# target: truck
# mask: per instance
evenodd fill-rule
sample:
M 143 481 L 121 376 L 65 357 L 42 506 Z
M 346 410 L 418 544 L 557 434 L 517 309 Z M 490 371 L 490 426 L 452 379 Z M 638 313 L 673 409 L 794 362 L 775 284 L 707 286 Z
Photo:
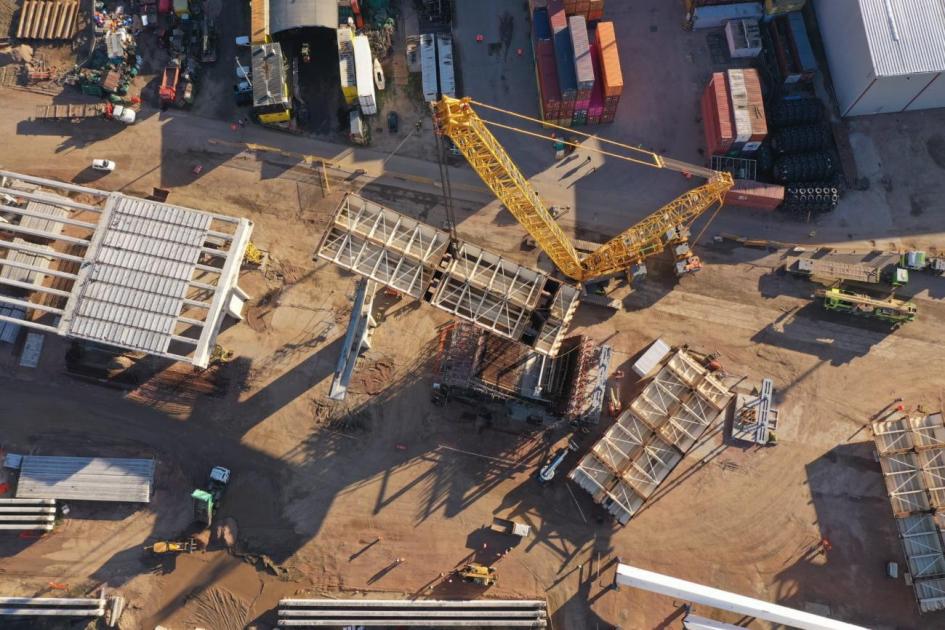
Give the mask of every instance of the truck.
M 207 484 L 205 489 L 198 489 L 193 491 L 191 496 L 194 508 L 194 520 L 206 526 L 210 526 L 216 511 L 221 503 L 229 482 L 231 474 L 230 470 L 221 466 L 214 466 L 211 470 Z
M 175 58 L 170 60 L 163 72 L 162 81 L 159 90 L 159 105 L 163 110 L 175 103 L 177 99 L 177 89 L 180 78 L 181 69 L 179 60 Z
M 65 120 L 76 123 L 84 119 L 95 118 L 103 118 L 120 122 L 126 124 L 133 124 L 136 119 L 136 111 L 124 105 L 114 105 L 110 103 L 102 102 L 103 103 L 83 104 L 79 103 L 71 104 L 54 104 L 37 106 L 34 117 L 35 120 Z
M 529 525 L 517 522 L 512 520 L 494 517 L 491 526 L 491 530 L 497 532 L 522 538 L 528 537 L 532 531 Z
M 892 298 L 881 299 L 836 287 L 818 290 L 814 294 L 823 300 L 823 305 L 826 310 L 841 312 L 856 316 L 880 320 L 890 324 L 895 327 L 914 320 L 917 315 L 917 308 L 914 303 Z

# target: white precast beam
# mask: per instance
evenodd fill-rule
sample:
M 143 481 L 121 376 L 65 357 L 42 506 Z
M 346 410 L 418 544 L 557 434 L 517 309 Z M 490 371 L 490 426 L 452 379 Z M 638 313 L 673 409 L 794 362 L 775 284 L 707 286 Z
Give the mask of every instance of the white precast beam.
M 334 627 L 355 625 L 360 626 L 387 627 L 395 626 L 400 627 L 432 627 L 436 628 L 451 627 L 489 627 L 508 628 L 512 627 L 541 628 L 547 627 L 547 621 L 525 620 L 433 620 L 383 620 L 357 619 L 359 620 L 326 618 L 327 619 L 295 620 L 279 620 L 278 627 Z
M 56 188 L 75 192 L 86 193 L 98 197 L 107 197 L 110 193 L 103 191 L 74 184 L 43 178 L 0 170 L 0 176 L 4 176 L 14 180 L 18 180 L 43 186 L 50 188 Z
M 43 324 L 30 320 L 13 318 L 5 315 L 0 315 L 0 321 L 20 326 L 22 326 L 55 334 L 60 334 L 59 328 Z
M 683 625 L 685 630 L 745 630 L 744 627 L 698 616 L 690 614 L 688 614 L 683 620 Z
M 366 608 L 382 607 L 395 608 L 425 608 L 466 609 L 547 608 L 545 600 L 404 600 L 354 599 L 347 600 L 331 599 L 289 599 L 279 600 L 279 607 L 293 607 Z
M 21 208 L 5 205 L 0 205 L 0 210 L 28 217 L 36 218 L 50 221 L 54 223 L 59 223 L 93 230 L 98 226 L 95 224 L 69 218 L 54 216 L 40 212 L 32 211 L 26 208 Z
M 0 606 L 20 605 L 49 606 L 80 606 L 95 607 L 104 606 L 104 600 L 97 598 L 64 598 L 42 597 L 0 597 Z
M 55 505 L 55 499 L 39 499 L 17 498 L 0 498 L 0 505 L 48 505 L 50 506 Z M 3 598 L 0 598 L 0 603 L 3 603 Z
M 745 596 L 732 593 L 700 584 L 618 563 L 615 581 L 618 586 L 629 586 L 679 599 L 765 620 L 804 630 L 869 630 L 862 627 Z
M 412 609 L 390 610 L 373 610 L 355 609 L 349 610 L 327 609 L 316 610 L 290 609 L 278 611 L 279 617 L 293 618 L 330 616 L 340 618 L 351 618 L 355 619 L 384 617 L 409 620 L 418 618 L 423 619 L 443 618 L 447 619 L 466 618 L 473 617 L 477 619 L 492 618 L 541 619 L 542 615 L 532 610 L 496 610 L 480 609 L 458 610 L 418 610 Z
M 104 606 L 97 608 L 72 609 L 62 608 L 64 609 L 51 608 L 47 609 L 31 608 L 0 608 L 0 616 L 54 616 L 77 617 L 100 617 L 104 616 Z
M 0 531 L 7 531 L 5 530 L 14 531 L 37 530 L 51 531 L 54 527 L 54 523 L 36 523 L 32 525 L 28 523 L 8 524 L 0 523 Z

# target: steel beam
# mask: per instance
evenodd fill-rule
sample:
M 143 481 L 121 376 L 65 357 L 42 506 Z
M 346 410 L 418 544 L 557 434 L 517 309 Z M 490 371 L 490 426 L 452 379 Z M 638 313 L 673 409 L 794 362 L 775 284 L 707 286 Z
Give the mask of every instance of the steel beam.
M 110 193 L 96 189 L 59 181 L 0 170 L 0 177 L 6 177 L 14 180 L 18 180 L 43 186 L 76 192 L 86 193 L 98 197 L 107 197 Z
M 78 276 L 75 274 L 54 270 L 7 259 L 0 259 L 0 267 L 6 266 L 26 270 L 35 273 L 71 280 L 75 280 Z
M 62 253 L 51 249 L 38 246 L 15 243 L 8 241 L 0 240 L 0 248 L 4 248 L 22 251 L 44 257 L 56 258 L 73 262 L 81 263 L 85 261 L 84 257 L 67 254 Z
M 50 221 L 84 228 L 92 230 L 96 230 L 97 224 L 90 223 L 69 218 L 54 217 L 40 212 L 31 211 L 25 208 L 21 208 L 0 204 L 0 207 L 3 211 L 17 214 L 28 217 L 37 218 Z
M 616 586 L 628 586 L 672 597 L 676 599 L 695 603 L 805 630 L 867 630 L 866 628 L 745 596 L 740 595 L 692 582 L 618 563 L 615 580 Z

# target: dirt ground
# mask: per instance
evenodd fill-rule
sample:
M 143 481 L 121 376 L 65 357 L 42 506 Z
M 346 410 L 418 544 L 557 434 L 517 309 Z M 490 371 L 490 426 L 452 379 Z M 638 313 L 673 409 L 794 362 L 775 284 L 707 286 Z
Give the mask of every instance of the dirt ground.
M 253 297 L 245 322 L 226 327 L 220 341 L 238 355 L 220 374 L 226 385 L 218 395 L 191 398 L 146 388 L 119 390 L 75 379 L 64 371 L 64 341 L 48 337 L 39 369 L 18 367 L 18 348 L 0 347 L 4 451 L 111 456 L 154 456 L 158 461 L 155 497 L 146 509 L 75 505 L 69 520 L 41 540 L 0 536 L 0 581 L 4 594 L 81 594 L 103 583 L 129 599 L 122 628 L 272 627 L 276 602 L 284 596 L 546 597 L 555 628 L 679 628 L 681 603 L 629 589 L 610 590 L 616 560 L 876 628 L 936 628 L 945 624 L 943 614 L 919 616 L 911 588 L 885 577 L 884 563 L 903 560 L 878 465 L 873 459 L 866 422 L 898 396 L 911 406 L 941 407 L 945 378 L 940 374 L 944 280 L 915 275 L 908 288 L 920 311 L 918 320 L 892 332 L 828 315 L 809 302 L 810 285 L 776 272 L 781 253 L 711 245 L 709 237 L 720 230 L 811 245 L 839 243 L 852 247 L 943 244 L 941 111 L 850 122 L 860 169 L 872 180 L 892 183 L 849 194 L 838 211 L 811 226 L 766 213 L 724 210 L 697 248 L 707 268 L 676 284 L 655 263 L 653 276 L 626 297 L 619 313 L 583 306 L 573 330 L 611 344 L 621 370 L 655 337 L 719 353 L 726 371 L 751 378 L 773 377 L 783 426 L 777 447 L 760 449 L 732 445 L 713 427 L 627 527 L 614 526 L 581 490 L 564 480 L 540 487 L 533 474 L 564 435 L 529 437 L 476 429 L 459 407 L 434 407 L 429 399 L 438 328 L 449 320 L 433 308 L 402 300 L 386 308 L 345 403 L 329 405 L 326 396 L 350 310 L 355 278 L 310 258 L 341 192 L 351 189 L 438 226 L 443 216 L 434 163 L 249 128 L 232 132 L 226 120 L 144 107 L 139 124 L 124 130 L 102 120 L 73 125 L 27 121 L 42 96 L 0 89 L 0 136 L 7 142 L 3 168 L 147 195 L 153 186 L 170 187 L 172 203 L 253 218 L 255 242 L 273 257 L 267 271 L 245 271 L 240 283 Z M 642 139 L 678 158 L 697 160 L 701 135 L 694 117 L 705 35 L 682 33 L 676 4 L 653 1 L 646 8 L 607 6 L 628 46 L 623 58 L 629 85 L 659 85 L 658 89 L 633 91 L 608 136 Z M 564 224 L 581 235 L 613 234 L 687 185 L 673 177 L 612 163 L 564 176 L 545 148 L 520 141 L 509 147 L 549 200 L 574 205 Z M 220 548 L 166 561 L 152 559 L 141 547 L 188 531 L 191 492 L 217 463 L 233 469 L 233 482 L 221 513 L 238 523 L 240 543 L 233 553 Z M 530 264 L 536 255 L 517 248 L 522 235 L 467 167 L 451 171 L 462 236 Z M 484 593 L 441 578 L 469 558 L 492 561 L 510 542 L 483 528 L 496 515 L 526 521 L 536 533 L 498 561 L 499 584 Z M 94 180 L 87 167 L 93 156 L 116 160 L 117 172 Z M 330 162 L 328 187 L 302 153 Z M 826 536 L 833 546 L 825 556 L 817 546 Z M 693 106 L 667 112 L 666 101 Z M 283 151 L 245 150 L 248 143 Z M 665 59 L 665 70 L 642 60 Z M 736 620 L 702 608 L 698 614 Z M 659 71 L 679 80 L 656 82 Z M 473 54 L 460 47 L 461 64 Z

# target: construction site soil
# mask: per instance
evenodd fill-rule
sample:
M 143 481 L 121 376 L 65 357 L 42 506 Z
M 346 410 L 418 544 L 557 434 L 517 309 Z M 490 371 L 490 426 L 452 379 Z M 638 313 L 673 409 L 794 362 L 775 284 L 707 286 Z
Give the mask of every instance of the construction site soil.
M 780 425 L 776 447 L 749 447 L 726 440 L 723 425 L 712 426 L 628 525 L 620 527 L 563 475 L 547 486 L 534 479 L 539 466 L 566 441 L 565 427 L 550 432 L 514 433 L 483 428 L 462 405 L 435 406 L 430 397 L 440 329 L 451 320 L 438 310 L 407 299 L 380 302 L 372 347 L 360 362 L 345 402 L 331 402 L 326 396 L 350 312 L 356 279 L 311 256 L 342 194 L 348 189 L 439 227 L 445 218 L 435 164 L 255 129 L 230 130 L 228 122 L 145 106 L 135 126 L 119 130 L 113 122 L 39 123 L 28 118 L 48 97 L 0 88 L 0 135 L 6 148 L 3 168 L 147 196 L 156 187 L 171 189 L 171 203 L 250 218 L 255 222 L 253 241 L 270 256 L 263 269 L 244 271 L 239 283 L 252 297 L 244 322 L 227 325 L 219 340 L 236 359 L 201 375 L 156 360 L 134 366 L 116 388 L 66 370 L 67 341 L 47 336 L 39 368 L 19 367 L 19 347 L 0 347 L 2 449 L 19 453 L 155 457 L 157 461 L 155 494 L 147 507 L 78 505 L 52 533 L 40 538 L 0 535 L 0 588 L 4 595 L 82 595 L 104 585 L 127 597 L 121 628 L 272 628 L 279 597 L 495 597 L 547 599 L 555 629 L 678 627 L 683 603 L 632 589 L 611 589 L 618 561 L 875 628 L 936 628 L 945 625 L 943 613 L 919 615 L 911 588 L 884 575 L 887 561 L 904 561 L 869 432 L 869 420 L 899 397 L 908 406 L 943 406 L 944 280 L 916 274 L 905 292 L 919 307 L 919 318 L 895 331 L 827 313 L 810 299 L 811 284 L 777 271 L 784 253 L 712 242 L 719 230 L 813 246 L 902 247 L 945 243 L 942 179 L 934 148 L 942 116 L 923 114 L 854 122 L 849 129 L 862 175 L 891 185 L 850 193 L 835 214 L 808 225 L 771 214 L 726 210 L 695 247 L 707 264 L 699 275 L 673 280 L 667 262 L 655 261 L 644 284 L 615 291 L 621 311 L 582 305 L 570 331 L 614 347 L 612 369 L 624 372 L 621 397 L 627 401 L 638 384 L 628 367 L 654 338 L 715 354 L 728 374 L 774 380 Z M 651 190 L 626 176 L 627 166 L 611 163 L 562 177 L 548 149 L 521 149 L 528 173 L 551 202 L 577 208 L 562 221 L 570 235 L 614 234 L 686 183 L 668 176 Z M 526 264 L 549 266 L 520 245 L 523 234 L 467 167 L 451 171 L 460 236 Z M 221 516 L 235 519 L 240 538 L 233 549 L 213 540 L 207 551 L 156 560 L 143 546 L 191 531 L 191 494 L 215 464 L 234 471 Z M 614 134 L 666 133 L 668 154 L 696 161 L 686 130 L 677 132 L 665 102 L 697 102 L 696 81 L 679 81 L 678 94 L 640 100 L 636 129 L 614 124 Z M 499 584 L 486 589 L 446 578 L 454 568 L 472 560 L 496 564 Z M 669 2 L 632 26 L 641 31 L 678 32 L 680 7 Z M 514 546 L 487 527 L 495 515 L 528 523 L 534 535 Z M 694 75 L 693 59 L 637 72 Z M 119 168 L 104 177 L 88 169 L 91 158 L 114 159 Z M 606 418 L 582 443 L 585 448 L 612 422 Z M 734 616 L 702 608 L 698 613 L 734 623 Z M 661 54 L 671 64 L 675 39 L 669 36 Z M 314 154 L 328 165 L 323 169 L 301 155 Z M 668 119 L 647 132 L 646 120 Z

